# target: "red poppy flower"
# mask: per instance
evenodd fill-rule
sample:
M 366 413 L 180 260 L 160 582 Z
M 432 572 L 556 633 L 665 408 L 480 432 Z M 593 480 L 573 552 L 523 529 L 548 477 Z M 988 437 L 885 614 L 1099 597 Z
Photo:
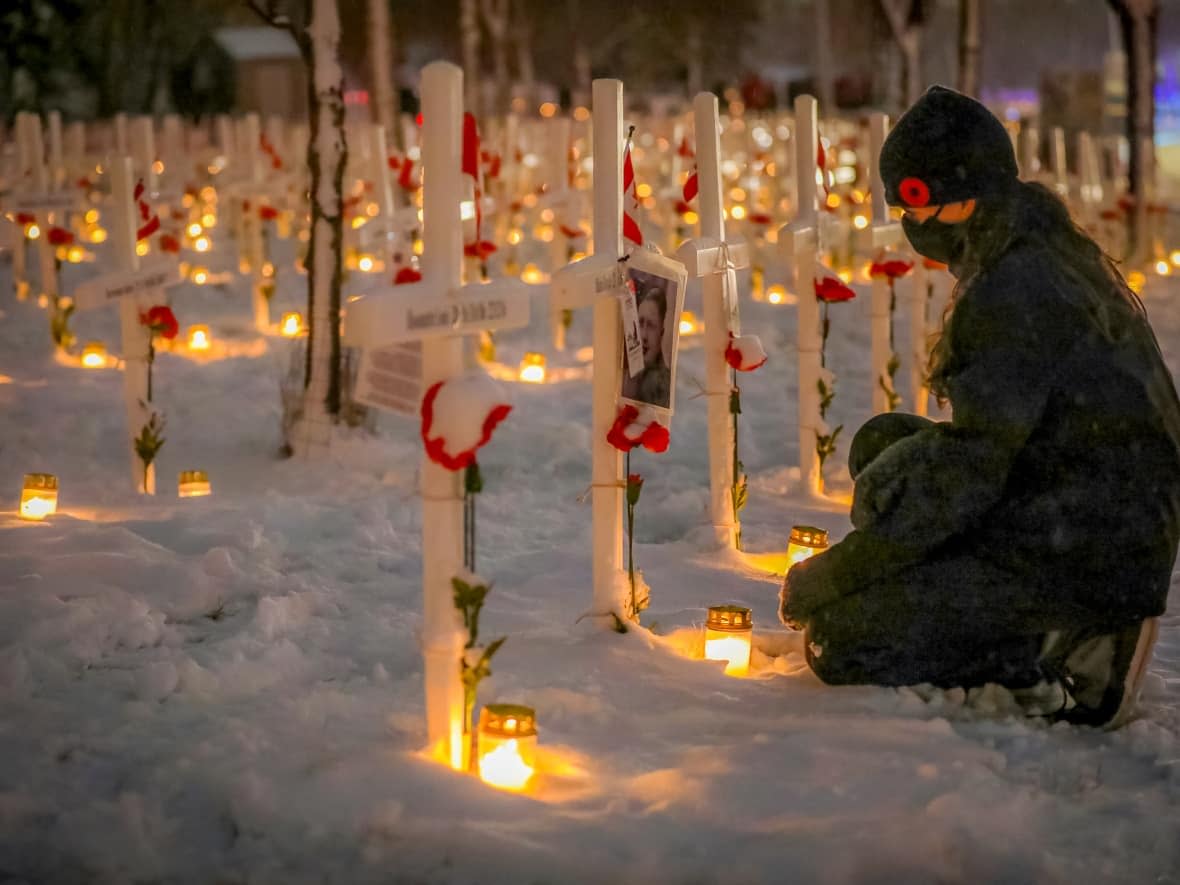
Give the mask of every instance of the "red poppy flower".
M 903 277 L 910 272 L 914 263 L 897 258 L 882 257 L 872 263 L 870 267 L 870 277 L 885 277 L 892 281 Z
M 686 137 L 683 136 L 677 151 L 679 156 L 690 158 L 694 156 L 694 151 L 688 142 Z
M 607 436 L 607 441 L 622 452 L 628 452 L 632 449 L 640 446 L 656 453 L 667 451 L 670 440 L 670 434 L 667 428 L 655 421 L 651 421 L 645 426 L 639 423 L 640 413 L 638 407 L 627 403 L 621 409 Z
M 675 210 L 679 215 L 683 215 L 693 210 L 689 203 L 683 200 L 678 200 L 675 204 Z
M 261 219 L 265 221 L 270 220 L 275 220 L 278 216 L 278 210 L 271 206 L 267 205 L 259 207 L 259 215 Z
M 77 187 L 84 190 L 89 190 L 92 185 L 90 180 L 86 177 L 80 177 L 76 182 Z
M 50 245 L 55 246 L 64 246 L 72 244 L 75 240 L 73 233 L 60 227 L 55 226 L 50 228 L 47 234 L 47 239 Z
M 170 307 L 163 305 L 152 306 L 147 312 L 140 312 L 140 323 L 150 328 L 153 333 L 170 340 L 175 338 L 179 329 L 178 323 Z
M 398 270 L 394 278 L 394 285 L 418 282 L 422 280 L 422 274 L 414 268 L 409 266 L 405 266 Z
M 29 213 L 17 212 L 15 218 L 16 224 L 25 225 L 33 224 L 36 220 L 33 214 Z
M 1110 221 L 1116 221 L 1122 219 L 1122 211 L 1116 208 L 1104 209 L 1100 214 L 1100 216 L 1103 220 Z
M 770 214 L 758 212 L 753 212 L 748 215 L 748 218 L 751 223 L 759 225 L 767 225 L 771 224 L 773 220 Z
M 1119 208 L 1125 211 L 1130 211 L 1135 205 L 1136 201 L 1133 195 L 1129 194 L 1125 194 L 1118 199 L 1117 204 Z
M 930 201 L 930 192 L 926 183 L 917 177 L 907 177 L 899 183 L 899 196 L 911 207 L 925 207 Z
M 428 389 L 421 404 L 421 434 L 428 458 L 448 470 L 457 471 L 469 467 L 475 460 L 477 450 L 489 442 L 495 429 L 512 411 L 512 406 L 498 402 L 498 385 L 485 375 L 468 375 L 437 382 Z M 458 435 L 467 436 L 464 440 L 446 439 L 448 431 L 453 436 Z M 455 447 L 469 443 L 473 437 L 475 442 L 455 451 Z M 477 425 L 468 425 L 473 418 L 477 421 Z
M 168 234 L 163 234 L 160 239 L 160 246 L 161 250 L 168 253 L 179 254 L 181 247 L 180 241 L 175 237 Z
M 568 239 L 577 239 L 585 236 L 585 232 L 579 227 L 570 227 L 564 224 L 560 224 L 559 227 L 560 232 Z
M 497 247 L 491 242 L 484 240 L 480 240 L 475 242 L 465 244 L 464 249 L 464 254 L 469 257 L 475 257 L 482 261 L 487 259 L 490 255 L 497 251 Z
M 390 155 L 387 159 L 388 168 L 392 171 L 396 171 L 400 168 L 401 162 L 399 158 L 395 155 Z
M 855 298 L 855 292 L 838 278 L 826 275 L 821 279 L 812 280 L 816 297 L 821 301 L 829 303 L 837 303 L 851 300 Z

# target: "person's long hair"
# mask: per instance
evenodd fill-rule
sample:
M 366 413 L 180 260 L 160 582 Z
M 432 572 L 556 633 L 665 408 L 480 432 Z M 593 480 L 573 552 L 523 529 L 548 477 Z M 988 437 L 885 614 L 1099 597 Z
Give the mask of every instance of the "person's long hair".
M 1101 335 L 1111 342 L 1120 338 L 1136 315 L 1146 323 L 1144 307 L 1102 248 L 1072 220 L 1064 202 L 1043 184 L 1018 181 L 1009 191 L 979 200 L 976 212 L 965 221 L 966 245 L 957 280 L 943 316 L 942 330 L 931 348 L 927 369 L 930 388 L 941 404 L 948 399 L 947 369 L 953 357 L 947 326 L 957 300 L 969 290 L 982 272 L 995 266 L 1003 255 L 1018 244 L 1042 245 L 1046 260 L 1054 262 L 1054 271 L 1064 284 L 1060 291 L 1078 302 Z

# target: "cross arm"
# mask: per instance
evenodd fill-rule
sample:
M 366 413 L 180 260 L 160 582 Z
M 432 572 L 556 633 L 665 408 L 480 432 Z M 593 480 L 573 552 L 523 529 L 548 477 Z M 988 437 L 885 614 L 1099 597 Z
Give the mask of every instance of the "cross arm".
M 742 238 L 735 238 L 725 241 L 718 240 L 714 238 L 702 237 L 687 241 L 677 250 L 677 257 L 685 266 L 690 277 L 701 277 L 731 269 L 740 269 L 750 266 L 748 244 Z
M 872 233 L 872 248 L 885 248 L 898 245 L 904 242 L 904 235 L 901 225 L 895 221 L 882 224 L 873 225 L 871 229 Z
M 571 309 L 590 305 L 605 295 L 612 295 L 626 284 L 625 263 L 616 258 L 605 255 L 592 255 L 556 270 L 551 277 L 551 302 L 555 307 Z

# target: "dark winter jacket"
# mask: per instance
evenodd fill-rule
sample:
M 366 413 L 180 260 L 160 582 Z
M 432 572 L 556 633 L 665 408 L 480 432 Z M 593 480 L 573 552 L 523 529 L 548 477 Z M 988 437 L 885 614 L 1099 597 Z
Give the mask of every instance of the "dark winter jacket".
M 952 355 L 943 372 L 954 418 L 935 424 L 887 448 L 857 477 L 851 521 L 859 531 L 905 551 L 898 560 L 922 561 L 951 546 L 1014 574 L 1020 582 L 1021 616 L 1030 631 L 1081 625 L 1112 625 L 1162 613 L 1180 535 L 1180 410 L 1174 386 L 1145 319 L 1129 311 L 1119 314 L 1113 343 L 1100 333 L 1072 279 L 1053 272 L 1054 263 L 1034 246 L 1016 245 L 991 268 L 978 274 L 960 295 L 945 330 Z M 871 591 L 871 587 L 843 587 L 842 592 Z

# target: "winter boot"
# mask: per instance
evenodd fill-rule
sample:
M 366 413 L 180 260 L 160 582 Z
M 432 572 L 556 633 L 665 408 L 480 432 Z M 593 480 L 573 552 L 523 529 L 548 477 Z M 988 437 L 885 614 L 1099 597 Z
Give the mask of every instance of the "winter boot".
M 1066 705 L 1054 718 L 1072 723 L 1114 729 L 1126 724 L 1132 712 L 1158 635 L 1158 618 L 1150 618 L 1111 634 L 1084 636 L 1055 631 L 1046 637 L 1042 659 L 1046 668 L 1059 674 L 1067 695 Z

